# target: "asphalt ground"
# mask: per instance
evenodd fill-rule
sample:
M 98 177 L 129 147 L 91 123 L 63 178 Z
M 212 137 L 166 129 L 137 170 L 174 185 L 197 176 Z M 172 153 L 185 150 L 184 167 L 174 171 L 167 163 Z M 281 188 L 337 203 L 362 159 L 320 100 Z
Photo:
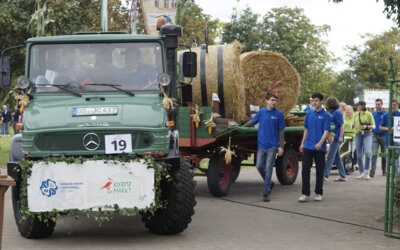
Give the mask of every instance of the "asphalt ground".
M 337 171 L 333 170 L 329 181 L 324 183 L 324 199 L 320 202 L 312 201 L 300 204 L 297 200 L 301 191 L 301 177 L 300 172 L 295 184 L 288 186 L 281 186 L 274 175 L 275 187 L 271 195 L 271 202 L 262 202 L 263 183 L 256 169 L 251 168 L 242 171 L 238 179 L 233 185 L 230 194 L 223 198 L 215 198 L 208 191 L 206 177 L 196 177 L 197 182 L 195 215 L 187 230 L 180 234 L 171 236 L 162 236 L 149 233 L 141 222 L 140 217 L 119 217 L 99 227 L 97 223 L 82 216 L 79 220 L 65 216 L 58 220 L 53 236 L 45 239 L 31 240 L 20 237 L 13 216 L 10 191 L 7 192 L 4 216 L 3 241 L 3 249 L 171 249 L 396 249 L 400 249 L 400 240 L 384 236 L 383 228 L 384 224 L 385 190 L 386 179 L 378 171 L 376 177 L 369 181 L 356 179 L 357 172 L 349 177 L 347 182 L 333 182 L 338 175 Z M 313 170 L 311 181 L 312 191 L 315 183 L 315 173 Z

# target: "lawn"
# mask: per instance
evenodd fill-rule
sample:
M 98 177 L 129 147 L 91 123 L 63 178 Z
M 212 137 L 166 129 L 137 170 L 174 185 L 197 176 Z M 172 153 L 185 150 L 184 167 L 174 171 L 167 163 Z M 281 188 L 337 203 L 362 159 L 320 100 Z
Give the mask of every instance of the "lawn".
M 6 166 L 6 165 L 9 160 L 9 155 L 10 145 L 12 138 L 14 134 L 12 127 L 11 126 L 9 131 L 10 133 L 10 137 L 5 136 L 1 136 L 0 139 L 0 165 L 2 166 Z

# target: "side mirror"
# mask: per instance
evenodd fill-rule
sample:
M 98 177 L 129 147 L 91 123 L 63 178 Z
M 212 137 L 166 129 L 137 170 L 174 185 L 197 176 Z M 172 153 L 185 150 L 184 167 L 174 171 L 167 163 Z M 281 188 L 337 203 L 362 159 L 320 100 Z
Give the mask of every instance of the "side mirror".
M 186 77 L 196 77 L 197 73 L 197 54 L 194 52 L 184 52 L 183 55 L 183 76 Z
M 9 87 L 11 84 L 11 73 L 10 62 L 10 58 L 8 57 L 1 57 L 0 60 L 0 88 L 7 87 Z

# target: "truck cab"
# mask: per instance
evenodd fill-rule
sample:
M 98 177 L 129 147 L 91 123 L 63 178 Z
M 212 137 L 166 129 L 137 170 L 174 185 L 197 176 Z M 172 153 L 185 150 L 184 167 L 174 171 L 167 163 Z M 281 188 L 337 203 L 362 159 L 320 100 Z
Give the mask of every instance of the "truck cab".
M 29 191 L 33 177 L 28 178 L 23 173 L 29 171 L 20 164 L 23 160 L 29 160 L 33 166 L 32 170 L 46 159 L 67 159 L 86 158 L 95 172 L 99 157 L 115 156 L 112 163 L 103 163 L 119 166 L 125 165 L 123 158 L 142 159 L 146 156 L 151 156 L 175 181 L 168 181 L 164 178 L 149 177 L 155 193 L 159 192 L 146 207 L 156 204 L 159 196 L 167 205 L 150 213 L 145 208 L 142 212 L 143 220 L 150 231 L 162 234 L 173 234 L 182 232 L 190 223 L 195 204 L 193 174 L 189 164 L 179 153 L 179 133 L 177 129 L 177 103 L 168 108 L 163 105 L 163 98 L 177 98 L 176 68 L 177 39 L 182 33 L 180 26 L 166 25 L 161 28 L 159 36 L 132 35 L 113 32 L 78 33 L 66 36 L 40 37 L 28 39 L 26 43 L 26 58 L 25 75 L 17 81 L 18 90 L 29 96 L 29 104 L 24 108 L 22 135 L 15 136 L 12 141 L 8 172 L 16 181 L 17 185 L 13 189 L 13 203 L 16 222 L 22 236 L 28 238 L 38 238 L 50 236 L 55 226 L 55 221 L 45 223 L 41 218 L 46 209 L 30 213 L 35 204 L 29 198 L 21 195 L 29 182 L 27 196 L 35 191 Z M 83 182 L 94 183 L 93 177 L 88 173 Z M 106 166 L 101 170 L 105 173 L 114 166 Z M 49 209 L 63 210 L 62 208 L 49 206 Z M 62 187 L 58 178 L 57 190 Z M 101 205 L 114 206 L 105 201 Z M 44 167 L 58 169 L 55 162 L 54 166 Z M 139 208 L 133 202 L 132 209 Z M 30 211 L 27 219 L 25 211 Z

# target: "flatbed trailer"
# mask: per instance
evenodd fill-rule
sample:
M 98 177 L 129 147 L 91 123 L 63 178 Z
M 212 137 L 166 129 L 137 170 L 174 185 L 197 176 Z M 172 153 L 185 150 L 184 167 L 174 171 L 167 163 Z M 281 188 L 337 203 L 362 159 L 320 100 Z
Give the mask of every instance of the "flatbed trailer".
M 232 184 L 238 177 L 242 166 L 255 166 L 257 157 L 257 138 L 258 128 L 254 127 L 249 127 L 233 126 L 208 136 L 207 129 L 204 124 L 200 124 L 199 128 L 195 128 L 195 126 L 190 115 L 193 113 L 193 109 L 188 107 L 183 107 L 180 111 L 180 115 L 179 119 L 182 127 L 180 136 L 180 144 L 179 148 L 181 153 L 185 158 L 190 160 L 194 169 L 200 170 L 201 173 L 197 173 L 197 175 L 207 176 L 208 188 L 213 195 L 218 197 L 228 195 Z M 285 127 L 285 144 L 283 156 L 278 157 L 275 164 L 277 178 L 282 185 L 290 185 L 294 183 L 298 175 L 299 163 L 303 155 L 299 151 L 300 145 L 305 127 L 300 126 L 296 127 Z M 236 152 L 230 163 L 226 165 L 224 153 L 221 153 L 221 147 L 227 147 L 229 143 L 231 139 L 231 148 Z M 212 107 L 202 107 L 206 117 L 212 112 Z M 199 162 L 204 159 L 209 159 L 207 168 L 202 167 Z M 254 153 L 253 163 L 243 163 L 241 162 L 249 158 Z M 183 126 L 190 129 L 186 132 Z

